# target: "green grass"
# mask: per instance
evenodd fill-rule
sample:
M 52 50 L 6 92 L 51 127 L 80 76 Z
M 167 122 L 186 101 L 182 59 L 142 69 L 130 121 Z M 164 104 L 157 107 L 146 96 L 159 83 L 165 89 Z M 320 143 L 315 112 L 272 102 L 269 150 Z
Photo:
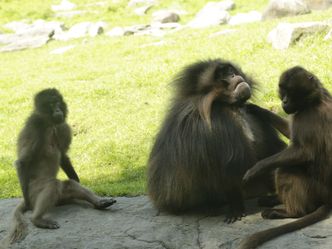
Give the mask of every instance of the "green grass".
M 267 33 L 278 24 L 278 20 L 264 22 L 230 27 L 226 25 L 199 30 L 188 29 L 159 38 L 147 36 L 136 36 L 113 38 L 102 36 L 95 38 L 87 38 L 64 42 L 52 41 L 42 48 L 17 52 L 0 54 L 0 198 L 7 198 L 21 195 L 15 171 L 12 165 L 15 159 L 17 136 L 32 108 L 32 97 L 38 91 L 47 87 L 56 87 L 62 92 L 69 106 L 69 122 L 73 129 L 74 136 L 70 155 L 83 184 L 104 195 L 136 195 L 145 193 L 146 163 L 153 140 L 160 125 L 170 100 L 172 91 L 169 83 L 174 75 L 185 65 L 200 59 L 222 57 L 236 62 L 260 83 L 253 101 L 283 115 L 276 92 L 278 78 L 281 72 L 287 68 L 299 64 L 307 68 L 318 75 L 328 89 L 332 90 L 332 73 L 331 69 L 332 53 L 332 42 L 323 40 L 324 33 L 302 39 L 295 45 L 284 51 L 275 50 L 266 41 Z M 13 0 L 1 0 L 0 5 L 0 25 L 13 20 L 45 18 L 49 20 L 53 19 L 49 6 L 58 1 L 35 0 L 31 1 Z M 105 7 L 101 9 L 99 14 L 93 13 L 70 19 L 57 18 L 69 25 L 84 20 L 93 21 L 104 20 L 110 23 L 110 27 L 149 22 L 151 13 L 145 17 L 136 17 L 126 9 L 126 1 L 122 1 L 118 6 L 110 0 Z M 190 20 L 206 1 L 177 1 L 167 0 L 159 8 L 170 6 L 187 10 L 188 14 L 182 21 Z M 293 22 L 329 19 L 332 14 L 331 10 L 279 20 Z M 232 13 L 263 9 L 266 0 L 248 1 L 236 1 L 238 9 Z M 72 44 L 77 46 L 63 55 L 51 55 L 51 50 Z M 209 35 L 229 27 L 238 31 L 228 35 L 209 38 Z M 158 47 L 153 46 L 141 48 L 142 45 L 160 41 L 164 41 L 165 45 Z M 93 0 L 75 1 L 83 10 L 85 5 Z

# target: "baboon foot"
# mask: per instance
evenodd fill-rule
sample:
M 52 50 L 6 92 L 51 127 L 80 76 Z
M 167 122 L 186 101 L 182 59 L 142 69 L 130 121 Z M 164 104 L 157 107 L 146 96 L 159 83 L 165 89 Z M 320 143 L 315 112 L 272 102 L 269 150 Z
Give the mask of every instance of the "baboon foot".
M 115 202 L 116 204 L 116 200 L 112 198 L 102 198 L 102 200 L 101 198 L 95 206 L 96 209 L 104 209 L 114 204 Z
M 242 217 L 245 217 L 246 215 L 244 211 L 245 210 L 240 210 L 238 211 L 234 211 L 229 213 L 224 220 L 224 222 L 228 224 L 233 223 L 242 219 Z
M 55 221 L 47 219 L 43 219 L 39 218 L 40 219 L 33 219 L 32 222 L 36 227 L 47 229 L 58 229 L 60 227 L 58 223 Z

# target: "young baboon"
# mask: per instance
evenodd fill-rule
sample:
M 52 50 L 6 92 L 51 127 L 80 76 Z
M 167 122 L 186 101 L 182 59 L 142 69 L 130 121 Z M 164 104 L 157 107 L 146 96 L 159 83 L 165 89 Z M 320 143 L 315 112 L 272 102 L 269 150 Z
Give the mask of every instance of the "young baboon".
M 304 217 L 294 222 L 253 234 L 242 242 L 239 248 L 244 249 L 252 249 L 269 240 L 281 235 L 304 227 L 324 219 L 328 215 L 332 202 L 332 105 L 332 97 L 324 87 L 316 76 L 301 67 L 297 66 L 286 71 L 281 75 L 279 83 L 279 94 L 282 101 L 282 106 L 285 112 L 292 115 L 291 138 L 289 147 L 277 154 L 258 162 L 253 168 L 249 169 L 244 177 L 244 181 L 250 179 L 256 176 L 278 168 L 276 172 L 276 190 L 281 202 L 285 205 L 285 208 L 274 208 L 268 209 L 262 212 L 263 218 L 271 219 L 292 218 Z
M 217 59 L 198 62 L 188 66 L 180 73 L 175 81 L 176 93 L 169 110 L 151 152 L 148 164 L 148 191 L 150 197 L 158 209 L 174 213 L 210 208 L 218 210 L 223 204 L 229 204 L 229 211 L 225 221 L 229 223 L 240 219 L 245 213 L 243 198 L 250 192 L 249 184 L 242 187 L 242 178 L 245 172 L 259 160 L 281 151 L 285 146 L 278 136 L 273 126 L 279 127 L 284 133 L 288 134 L 288 126 L 287 122 L 274 114 L 246 102 L 251 96 L 253 85 L 253 81 L 231 62 Z M 255 181 L 262 187 L 253 189 L 268 191 L 264 183 L 273 181 L 268 176 L 264 176 L 261 181 Z M 262 194 L 252 190 L 257 195 Z
M 67 154 L 71 141 L 71 130 L 69 126 L 66 122 L 67 108 L 62 96 L 56 89 L 45 89 L 38 93 L 34 99 L 34 111 L 27 120 L 25 125 L 19 136 L 17 146 L 18 150 L 18 159 L 16 162 L 17 171 L 24 197 L 24 199 L 16 208 L 14 214 L 14 220 L 11 232 L 6 239 L 6 243 L 12 243 L 20 239 L 24 238 L 26 231 L 26 224 L 22 213 L 28 209 L 32 209 L 32 221 L 35 226 L 42 228 L 55 229 L 60 228 L 57 222 L 43 217 L 46 212 L 52 207 L 58 204 L 75 199 L 84 200 L 90 202 L 96 209 L 103 209 L 117 202 L 111 198 L 103 198 L 96 195 L 88 189 L 81 186 L 78 182 L 78 178 Z M 64 181 L 57 180 L 57 174 L 61 165 L 65 172 L 72 179 Z

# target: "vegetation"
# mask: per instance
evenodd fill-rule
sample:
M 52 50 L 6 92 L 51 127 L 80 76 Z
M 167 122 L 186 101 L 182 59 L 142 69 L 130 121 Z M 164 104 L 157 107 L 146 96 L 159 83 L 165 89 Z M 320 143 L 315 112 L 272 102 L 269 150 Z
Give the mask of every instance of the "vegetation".
M 74 165 L 82 179 L 83 184 L 104 195 L 136 195 L 145 193 L 146 162 L 155 136 L 161 123 L 171 97 L 172 90 L 169 84 L 175 74 L 185 65 L 201 59 L 221 57 L 237 62 L 241 67 L 260 83 L 253 101 L 258 104 L 282 114 L 276 91 L 278 78 L 282 71 L 289 67 L 300 64 L 318 75 L 328 88 L 332 89 L 331 52 L 332 46 L 331 41 L 323 41 L 324 33 L 304 38 L 285 51 L 274 50 L 266 41 L 267 35 L 279 22 L 290 22 L 326 20 L 332 16 L 332 9 L 301 16 L 237 26 L 222 25 L 205 29 L 185 29 L 159 38 L 147 36 L 130 36 L 113 38 L 102 35 L 96 38 L 86 38 L 63 42 L 52 41 L 43 48 L 0 54 L 0 194 L 0 198 L 16 197 L 21 195 L 13 164 L 16 156 L 16 138 L 32 107 L 32 98 L 37 91 L 49 87 L 56 87 L 62 92 L 69 106 L 69 122 L 73 129 L 74 137 L 70 153 Z M 37 0 L 26 1 L 16 0 L 1 0 L 0 5 L 0 25 L 15 20 L 34 20 L 39 18 L 63 21 L 68 26 L 81 21 L 107 21 L 111 27 L 150 22 L 151 13 L 144 17 L 137 17 L 126 7 L 128 1 L 105 0 L 106 6 L 86 6 L 96 1 L 88 0 L 72 0 L 81 9 L 94 11 L 67 19 L 53 16 L 50 6 L 61 1 Z M 184 1 L 166 0 L 158 8 L 172 7 L 186 10 L 189 14 L 184 16 L 182 22 L 186 24 L 207 1 Z M 262 10 L 268 1 L 264 0 L 246 1 L 236 1 L 237 8 L 231 14 L 253 10 Z M 75 48 L 62 55 L 49 54 L 53 49 L 74 44 Z M 228 29 L 236 29 L 233 33 L 212 37 L 211 34 Z M 164 41 L 162 46 L 145 46 L 160 41 Z

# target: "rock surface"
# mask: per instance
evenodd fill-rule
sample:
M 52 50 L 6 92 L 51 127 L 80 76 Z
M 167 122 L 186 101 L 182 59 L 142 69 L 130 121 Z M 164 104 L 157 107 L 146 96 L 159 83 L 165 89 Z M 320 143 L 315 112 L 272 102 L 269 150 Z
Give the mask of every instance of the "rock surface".
M 308 6 L 304 0 L 271 0 L 268 5 L 264 11 L 263 15 L 263 19 L 267 19 L 278 18 L 286 16 L 292 16 L 304 14 L 311 12 Z
M 292 219 L 284 220 L 263 220 L 259 215 L 258 210 L 253 201 L 249 202 L 248 216 L 237 222 L 228 225 L 223 222 L 224 216 L 209 217 L 202 215 L 189 215 L 175 216 L 163 213 L 158 214 L 149 201 L 147 197 L 142 196 L 131 198 L 121 197 L 117 198 L 117 203 L 108 210 L 102 211 L 96 210 L 84 205 L 70 205 L 58 207 L 50 212 L 50 217 L 58 221 L 61 227 L 56 230 L 47 230 L 35 228 L 29 220 L 29 232 L 27 237 L 21 242 L 13 245 L 11 249 L 30 249 L 34 248 L 43 249 L 111 249 L 191 249 L 235 249 L 243 237 L 254 232 L 288 222 Z M 332 242 L 332 217 L 323 221 L 299 231 L 282 236 L 260 247 L 260 249 L 283 249 L 287 248 L 316 249 L 330 249 Z M 19 199 L 0 200 L 0 238 L 5 235 L 10 222 L 12 210 L 18 203 Z M 30 217 L 32 213 L 28 212 L 25 217 Z
M 208 2 L 196 15 L 194 19 L 190 22 L 188 24 L 189 27 L 196 28 L 203 28 L 216 25 L 223 24 L 227 23 L 230 18 L 230 17 L 229 13 L 225 10 L 225 5 L 221 2 Z
M 293 43 L 299 39 L 306 35 L 322 32 L 327 30 L 331 25 L 327 22 L 306 22 L 302 23 L 281 23 L 274 29 L 268 34 L 268 40 L 274 48 L 279 49 L 285 49 L 289 47 Z

